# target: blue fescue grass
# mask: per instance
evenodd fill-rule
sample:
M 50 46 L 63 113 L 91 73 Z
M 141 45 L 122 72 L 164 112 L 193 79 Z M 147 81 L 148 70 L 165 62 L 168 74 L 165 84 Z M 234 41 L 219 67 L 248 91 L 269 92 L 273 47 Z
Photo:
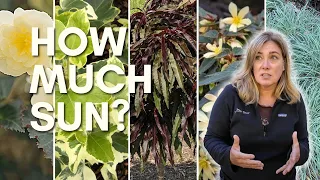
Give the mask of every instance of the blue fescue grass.
M 292 56 L 294 63 L 293 68 L 296 76 L 295 80 L 303 95 L 307 107 L 308 117 L 309 134 L 310 148 L 311 152 L 308 160 L 306 164 L 298 168 L 298 173 L 299 179 L 308 179 L 315 180 L 320 179 L 320 13 L 309 7 L 304 6 L 299 9 L 289 2 L 285 2 L 281 0 L 267 0 L 267 28 L 275 29 L 285 34 L 290 42 L 293 52 Z

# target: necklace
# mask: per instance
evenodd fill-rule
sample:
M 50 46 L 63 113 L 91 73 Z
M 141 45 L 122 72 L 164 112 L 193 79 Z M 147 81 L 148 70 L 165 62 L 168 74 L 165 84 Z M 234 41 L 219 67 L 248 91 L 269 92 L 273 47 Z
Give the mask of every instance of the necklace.
M 269 124 L 269 120 L 268 122 L 267 118 L 261 118 L 263 127 L 264 134 L 264 138 L 267 134 L 267 125 Z

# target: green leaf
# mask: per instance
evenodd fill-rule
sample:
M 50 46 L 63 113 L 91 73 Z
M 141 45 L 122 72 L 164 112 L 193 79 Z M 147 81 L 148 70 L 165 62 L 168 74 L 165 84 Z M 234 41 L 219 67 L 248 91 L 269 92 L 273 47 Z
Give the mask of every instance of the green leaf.
M 216 60 L 217 59 L 211 58 L 207 59 L 204 59 L 200 66 L 199 70 L 199 74 L 201 74 L 208 70 L 210 68 L 215 64 Z
M 164 98 L 164 100 L 168 109 L 169 109 L 169 99 L 167 83 L 164 76 L 163 69 L 162 67 L 159 75 L 161 86 L 161 91 Z
M 61 21 L 65 27 L 66 25 L 67 27 L 68 21 L 71 15 L 75 13 L 76 12 L 65 11 L 67 12 L 64 12 L 60 14 L 56 14 L 55 16 L 55 20 Z
M 66 46 L 70 49 L 75 49 L 79 47 L 81 43 L 81 41 L 80 37 L 75 34 L 70 34 L 70 35 L 66 37 L 65 42 Z
M 230 50 L 231 49 L 222 49 L 222 52 L 215 57 L 213 58 L 218 59 L 219 59 L 224 57 L 231 53 Z
M 11 76 L 4 75 L 0 75 L 0 100 L 1 100 L 5 98 L 7 98 L 11 91 L 11 89 L 13 85 L 15 78 Z
M 90 26 L 90 25 L 87 14 L 86 14 L 85 10 L 79 10 L 77 11 L 71 15 L 68 21 L 67 28 L 72 27 L 76 27 L 80 29 L 86 34 L 88 34 Z
M 130 12 L 131 15 L 135 13 L 141 11 L 138 9 L 143 9 L 143 8 L 145 4 L 146 0 L 130 0 L 130 9 L 131 7 Z
M 160 115 L 163 117 L 161 109 L 161 103 L 160 99 L 157 95 L 156 91 L 153 91 L 153 97 L 155 105 Z
M 112 150 L 112 143 L 111 138 L 112 132 L 107 132 L 99 131 L 99 130 L 94 132 L 88 133 L 88 137 L 86 147 L 87 152 L 91 155 L 95 157 L 95 158 L 104 162 L 108 162 L 113 161 L 115 157 L 114 156 Z
M 78 67 L 82 67 L 86 64 L 87 60 L 87 57 L 85 56 L 78 56 L 74 57 L 69 57 L 69 59 L 70 63 L 71 63 L 77 66 Z
M 29 106 L 30 107 L 26 107 L 26 109 L 23 113 L 22 120 L 22 125 L 23 127 L 27 127 L 28 133 L 29 131 L 29 136 L 30 138 L 34 138 L 38 140 L 38 148 L 42 148 L 45 153 L 45 157 L 50 159 L 53 160 L 53 133 L 51 132 L 41 132 L 34 130 L 30 125 L 32 120 L 33 121 L 38 121 L 39 124 L 39 120 L 32 115 L 31 111 L 31 107 Z
M 115 20 L 113 19 L 120 13 L 120 9 L 117 8 L 113 6 L 113 0 L 86 0 L 93 8 L 97 16 L 98 16 L 98 20 L 102 21 L 105 25 L 106 24 Z
M 26 131 L 22 128 L 22 124 L 20 118 L 20 113 L 19 115 L 20 110 L 20 106 L 22 105 L 21 101 L 17 100 L 12 103 L 5 105 L 0 106 L 0 125 L 4 127 L 6 129 L 12 130 L 20 132 L 24 132 Z
M 81 9 L 86 7 L 87 5 L 87 3 L 81 0 L 60 0 L 60 5 L 63 10 L 69 10 L 73 8 Z
M 232 49 L 232 53 L 236 56 L 239 56 L 243 54 L 243 49 L 241 48 L 236 47 Z
M 112 83 L 113 85 L 117 85 L 119 83 L 126 83 L 127 79 L 128 78 L 124 75 L 119 75 L 116 73 L 112 71 L 108 71 L 110 72 L 106 73 L 104 77 L 104 81 Z M 124 71 L 124 67 L 123 63 L 116 57 L 114 56 L 110 58 L 107 61 L 107 65 L 115 65 L 119 67 Z
M 212 43 L 213 41 L 213 40 L 207 37 L 203 36 L 200 35 L 199 38 L 199 43 Z
M 55 50 L 55 60 L 62 60 L 66 55 L 60 50 Z M 58 45 L 57 46 L 58 48 Z
M 83 175 L 84 165 L 85 167 L 84 163 L 81 163 L 78 168 L 76 173 L 71 172 L 71 171 L 68 167 L 63 169 L 58 175 L 55 179 L 58 180 L 83 180 Z
M 158 52 L 155 56 L 155 58 L 153 62 L 152 71 L 152 78 L 156 88 L 159 91 L 157 92 L 161 92 L 160 83 L 159 75 L 158 70 L 160 66 L 161 54 L 159 53 Z
M 235 62 L 229 65 L 227 69 L 221 72 L 215 72 L 211 74 L 208 74 L 204 77 L 199 79 L 199 86 L 207 85 L 213 83 L 220 82 L 229 79 L 234 72 L 240 67 L 241 61 L 235 61 Z
M 55 41 L 55 46 L 56 56 L 58 51 L 58 59 L 62 59 L 65 56 L 61 50 L 59 44 L 58 46 L 58 42 L 61 32 L 66 28 L 65 26 L 61 21 L 57 20 L 55 20 L 55 34 L 56 32 Z M 63 54 L 64 56 L 61 55 Z
M 184 88 L 183 81 L 183 76 L 182 71 L 180 67 L 179 65 L 178 67 L 176 60 L 174 58 L 173 54 L 169 52 L 169 62 L 171 67 L 173 71 L 179 86 L 184 92 L 186 94 L 187 94 Z
M 52 161 L 53 157 L 53 134 L 48 132 L 39 132 L 31 128 L 28 128 L 30 138 L 36 138 L 38 141 L 38 148 L 40 148 L 44 150 L 46 156 L 44 157 L 51 159 Z
M 169 91 L 171 94 L 171 91 L 174 87 L 175 78 L 174 73 L 171 66 L 169 66 Z
M 175 117 L 173 126 L 172 131 L 172 144 L 173 146 L 174 142 L 173 140 L 177 137 L 178 133 L 178 128 L 180 127 L 182 119 L 181 118 L 179 115 L 179 112 L 178 114 L 177 112 Z
M 128 151 L 128 136 L 125 134 L 121 132 L 117 132 L 115 133 L 111 136 L 112 138 L 112 145 L 116 151 L 123 152 L 123 153 L 127 153 Z
M 84 131 L 76 131 L 75 134 L 75 136 L 77 140 L 78 141 L 82 144 L 85 144 L 87 140 L 87 133 Z
M 94 86 L 90 92 L 86 94 L 77 94 L 74 92 L 70 90 L 65 94 L 60 94 L 60 93 L 57 87 L 55 99 L 56 99 L 56 114 L 60 113 L 57 107 L 57 103 L 59 102 L 63 102 L 65 106 L 65 117 L 65 121 L 71 124 L 74 122 L 75 112 L 80 113 L 79 110 L 75 111 L 75 102 L 81 102 L 82 104 L 82 112 L 81 110 L 82 115 L 84 114 L 85 110 L 85 103 L 87 102 L 98 103 L 107 102 L 111 99 L 111 95 L 103 92 L 96 86 Z M 78 76 L 77 79 L 78 84 L 83 84 L 86 80 L 87 79 L 83 76 Z
M 91 54 L 93 51 L 93 47 L 92 40 L 91 36 L 88 36 L 87 39 L 88 42 L 87 47 L 83 53 L 77 56 L 73 57 L 69 57 L 69 61 L 73 64 L 78 66 L 78 68 L 80 68 L 84 66 L 86 64 L 87 60 L 87 56 Z
M 205 18 L 213 19 L 217 19 L 217 15 L 210 13 L 203 9 L 204 8 L 199 7 L 199 16 Z
M 213 39 L 217 39 L 218 37 L 219 32 L 216 30 L 210 30 L 208 31 L 204 34 L 202 36 L 206 37 L 210 39 L 211 39 L 212 42 Z

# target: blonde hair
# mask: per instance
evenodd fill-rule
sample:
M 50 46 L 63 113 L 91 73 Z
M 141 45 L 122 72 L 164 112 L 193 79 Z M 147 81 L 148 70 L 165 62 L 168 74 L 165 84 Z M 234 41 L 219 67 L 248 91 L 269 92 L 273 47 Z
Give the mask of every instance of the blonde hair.
M 244 64 L 238 73 L 233 78 L 232 83 L 237 89 L 240 97 L 245 104 L 251 104 L 258 103 L 259 99 L 259 92 L 257 84 L 253 74 L 253 63 L 256 55 L 263 45 L 265 43 L 268 41 L 273 41 L 279 46 L 282 51 L 284 62 L 284 67 L 285 69 L 282 74 L 275 89 L 274 94 L 277 99 L 285 100 L 284 97 L 288 100 L 289 100 L 288 104 L 292 104 L 297 103 L 300 99 L 300 94 L 298 90 L 295 86 L 291 79 L 291 60 L 289 43 L 286 40 L 284 36 L 280 33 L 274 30 L 268 30 L 261 33 L 251 40 L 247 46 L 245 56 L 245 60 Z

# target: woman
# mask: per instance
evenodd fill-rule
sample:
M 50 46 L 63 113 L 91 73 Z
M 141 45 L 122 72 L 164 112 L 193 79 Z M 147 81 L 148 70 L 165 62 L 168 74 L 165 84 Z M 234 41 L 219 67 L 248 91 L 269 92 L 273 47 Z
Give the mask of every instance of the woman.
M 267 31 L 261 33 L 250 42 L 247 48 L 244 65 L 240 71 L 235 77 L 231 85 L 227 85 L 216 101 L 211 113 L 210 121 L 204 143 L 206 148 L 216 162 L 221 165 L 221 170 L 220 175 L 221 179 L 232 180 L 294 180 L 296 176 L 295 166 L 299 166 L 307 162 L 309 151 L 306 112 L 304 103 L 300 94 L 294 85 L 291 80 L 291 61 L 288 45 L 282 35 L 274 31 Z

